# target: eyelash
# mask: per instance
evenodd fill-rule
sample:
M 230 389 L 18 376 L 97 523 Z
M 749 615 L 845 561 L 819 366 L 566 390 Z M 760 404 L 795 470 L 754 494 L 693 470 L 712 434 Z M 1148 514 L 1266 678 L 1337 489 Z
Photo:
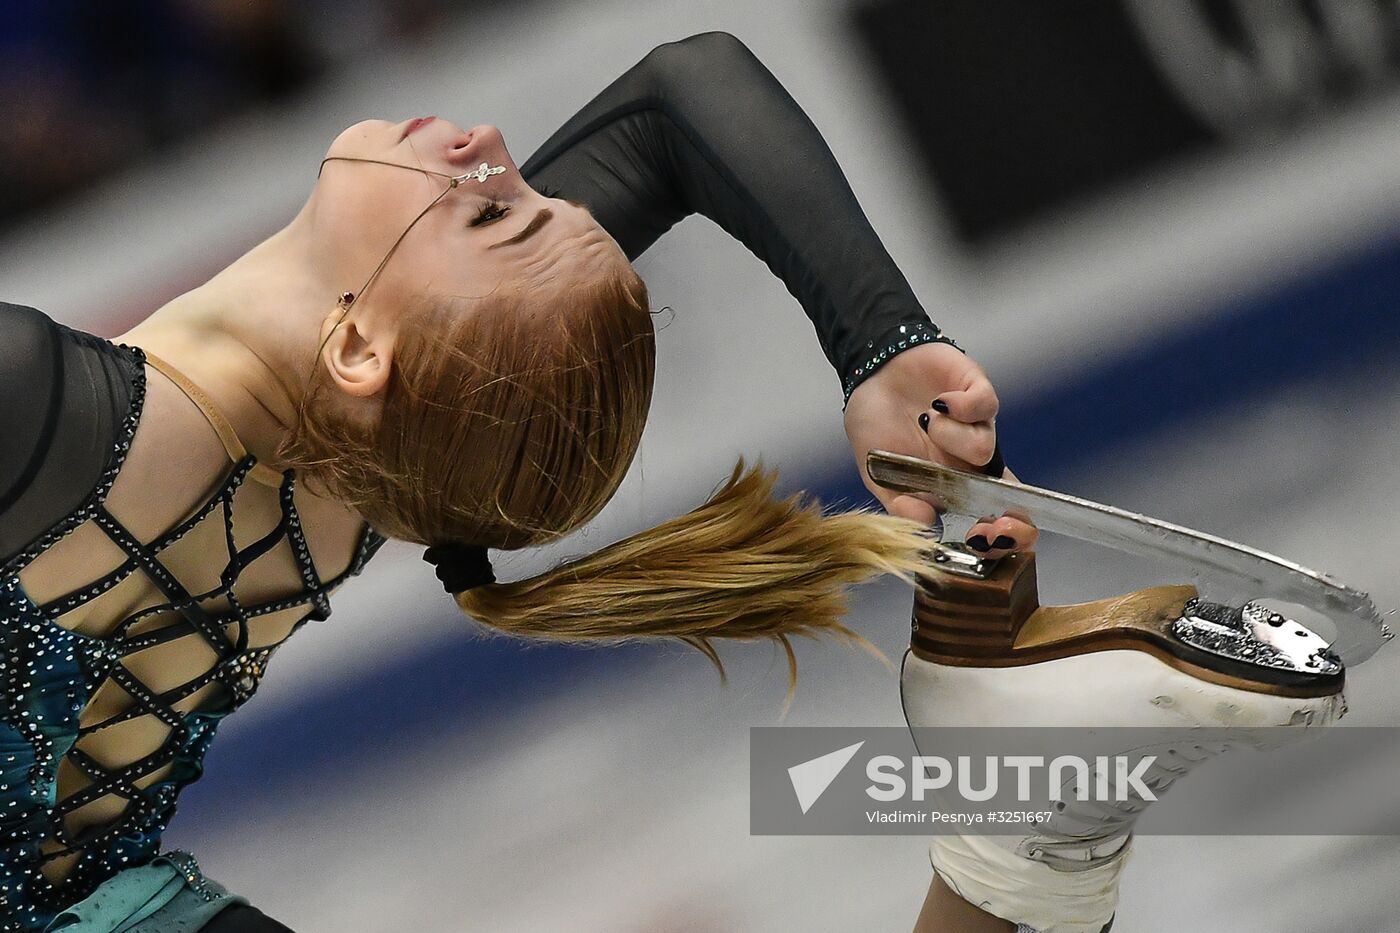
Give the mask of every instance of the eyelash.
M 488 215 L 498 212 L 499 216 L 490 218 L 491 222 L 495 220 L 509 212 L 509 205 L 498 202 L 491 202 L 483 207 L 472 224 L 473 226 L 488 222 Z
M 471 225 L 479 225 L 488 221 L 488 215 L 498 211 L 501 217 L 509 212 L 509 206 L 498 202 L 493 202 L 483 207 Z M 547 186 L 541 186 L 537 191 L 545 198 L 557 198 L 561 192 L 557 189 Z M 491 220 L 500 219 L 496 217 Z

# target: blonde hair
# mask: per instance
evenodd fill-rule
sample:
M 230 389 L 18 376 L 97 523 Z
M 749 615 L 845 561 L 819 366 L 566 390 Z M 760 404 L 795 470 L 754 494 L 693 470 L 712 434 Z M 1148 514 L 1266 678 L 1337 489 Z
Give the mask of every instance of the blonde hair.
M 337 417 L 313 379 L 298 425 L 280 453 L 286 462 L 359 511 L 377 532 L 426 545 L 452 544 L 514 549 L 558 539 L 595 516 L 617 490 L 639 445 L 652 395 L 656 348 L 646 288 L 629 264 L 621 262 L 569 287 L 556 302 L 541 298 L 540 289 L 503 288 L 468 314 L 441 304 L 423 309 L 421 322 L 402 328 L 379 419 L 369 427 Z M 920 523 L 863 509 L 830 515 L 802 494 L 775 499 L 776 473 L 741 460 L 702 506 L 532 578 L 475 587 L 455 595 L 461 609 L 486 625 L 511 635 L 578 642 L 670 637 L 697 648 L 724 672 L 712 639 L 771 640 L 783 646 L 788 661 L 790 698 L 797 671 L 789 637 L 831 635 L 875 649 L 843 623 L 846 587 L 883 573 L 913 580 L 929 542 Z

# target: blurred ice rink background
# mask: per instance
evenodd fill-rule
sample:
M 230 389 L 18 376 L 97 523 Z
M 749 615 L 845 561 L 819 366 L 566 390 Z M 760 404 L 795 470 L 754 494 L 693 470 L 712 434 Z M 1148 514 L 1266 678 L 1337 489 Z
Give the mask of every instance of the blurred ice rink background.
M 18 198 L 0 243 L 0 296 L 101 334 L 115 334 L 280 227 L 303 201 L 328 141 L 352 121 L 438 113 L 462 125 L 497 123 L 519 163 L 581 104 L 657 44 L 715 28 L 735 33 L 770 67 L 823 131 L 874 225 L 932 316 L 986 367 L 1003 400 L 998 422 L 1007 461 L 1022 478 L 1277 551 L 1371 592 L 1382 609 L 1400 606 L 1400 157 L 1400 100 L 1390 84 L 1399 33 L 1393 3 L 1136 0 L 1096 4 L 961 0 L 935 5 L 837 0 L 331 3 L 209 3 L 232 17 L 258 10 L 305 40 L 318 62 L 259 105 L 210 104 L 207 78 L 160 87 L 162 116 L 200 114 L 137 147 L 109 111 L 97 156 L 83 120 L 24 84 L 42 72 L 10 69 L 7 130 L 20 138 L 41 123 L 57 134 L 9 153 L 12 187 L 17 164 L 52 184 L 43 198 Z M 747 727 L 776 722 L 785 688 L 782 658 L 766 648 L 725 648 L 733 681 L 723 689 L 699 655 L 671 646 L 583 650 L 521 645 L 485 634 L 459 616 L 414 548 L 391 546 L 337 597 L 335 614 L 283 648 L 257 699 L 226 723 L 166 842 L 193 850 L 212 875 L 297 931 L 896 931 L 911 928 L 930 875 L 923 839 L 751 837 L 748 832 Z M 621 492 L 593 525 L 554 548 L 496 557 L 497 575 L 510 579 L 693 507 L 746 455 L 780 467 L 787 487 L 850 503 L 864 500 L 840 423 L 840 393 L 801 309 L 762 265 L 703 218 L 684 222 L 637 262 L 660 315 L 658 389 L 642 450 Z M 1400 931 L 1400 841 L 1374 838 L 1140 838 L 1115 931 Z M 788 725 L 901 723 L 896 675 L 865 655 L 819 643 L 799 647 L 802 676 Z M 1186 571 L 1047 536 L 1039 551 L 1044 601 L 1080 601 L 1190 577 Z M 904 647 L 911 596 L 901 584 L 875 584 L 856 593 L 852 623 L 896 659 Z M 1388 725 L 1400 708 L 1394 647 L 1349 677 L 1350 722 Z M 1189 805 L 1189 793 L 1249 795 L 1207 768 L 1159 805 Z M 1400 774 L 1400 748 L 1334 767 L 1379 782 Z M 21 38 L 34 22 L 12 12 L 0 24 Z

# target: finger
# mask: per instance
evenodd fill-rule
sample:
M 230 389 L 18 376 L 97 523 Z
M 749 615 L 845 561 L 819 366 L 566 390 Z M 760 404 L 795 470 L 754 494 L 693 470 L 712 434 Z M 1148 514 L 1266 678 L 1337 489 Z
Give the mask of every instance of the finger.
M 990 461 L 996 448 L 995 429 L 991 422 L 965 423 L 936 411 L 920 414 L 919 423 L 933 444 L 941 451 L 973 467 L 981 467 Z
M 993 420 L 999 409 L 999 401 L 991 382 L 983 375 L 976 375 L 966 388 L 959 390 L 949 390 L 941 393 L 930 404 L 931 408 L 964 423 L 972 423 Z
M 896 516 L 913 519 L 931 527 L 935 525 L 938 513 L 932 504 L 911 494 L 899 494 L 892 497 L 885 505 L 887 512 Z
M 969 529 L 965 538 L 970 548 L 988 557 L 999 557 L 1014 551 L 1028 551 L 1033 549 L 1040 532 L 1034 525 L 1010 515 L 1004 515 L 999 518 L 988 516 L 982 518 Z
M 996 528 L 993 529 L 987 540 L 995 542 L 996 537 L 1004 534 L 1012 538 L 1017 542 L 1016 547 L 1025 550 L 1032 549 L 1039 536 L 1039 529 L 1031 520 L 1029 515 L 1020 507 L 1013 507 L 1007 509 Z M 1013 483 L 1024 485 L 1009 467 L 1004 470 L 1002 478 Z M 998 520 L 989 515 L 984 521 L 995 524 Z
M 869 491 L 889 514 L 913 519 L 928 525 L 942 525 L 938 521 L 938 513 L 945 508 L 942 501 L 933 493 L 902 493 L 882 486 L 876 483 L 869 477 L 865 464 L 861 463 L 858 466 L 862 480 Z

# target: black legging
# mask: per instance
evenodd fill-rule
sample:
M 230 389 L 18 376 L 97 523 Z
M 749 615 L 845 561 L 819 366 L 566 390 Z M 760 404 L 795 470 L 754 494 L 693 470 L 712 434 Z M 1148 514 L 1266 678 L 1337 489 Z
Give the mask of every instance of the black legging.
M 287 926 L 267 916 L 259 909 L 249 905 L 237 904 L 221 911 L 208 923 L 201 928 L 201 933 L 294 933 Z

